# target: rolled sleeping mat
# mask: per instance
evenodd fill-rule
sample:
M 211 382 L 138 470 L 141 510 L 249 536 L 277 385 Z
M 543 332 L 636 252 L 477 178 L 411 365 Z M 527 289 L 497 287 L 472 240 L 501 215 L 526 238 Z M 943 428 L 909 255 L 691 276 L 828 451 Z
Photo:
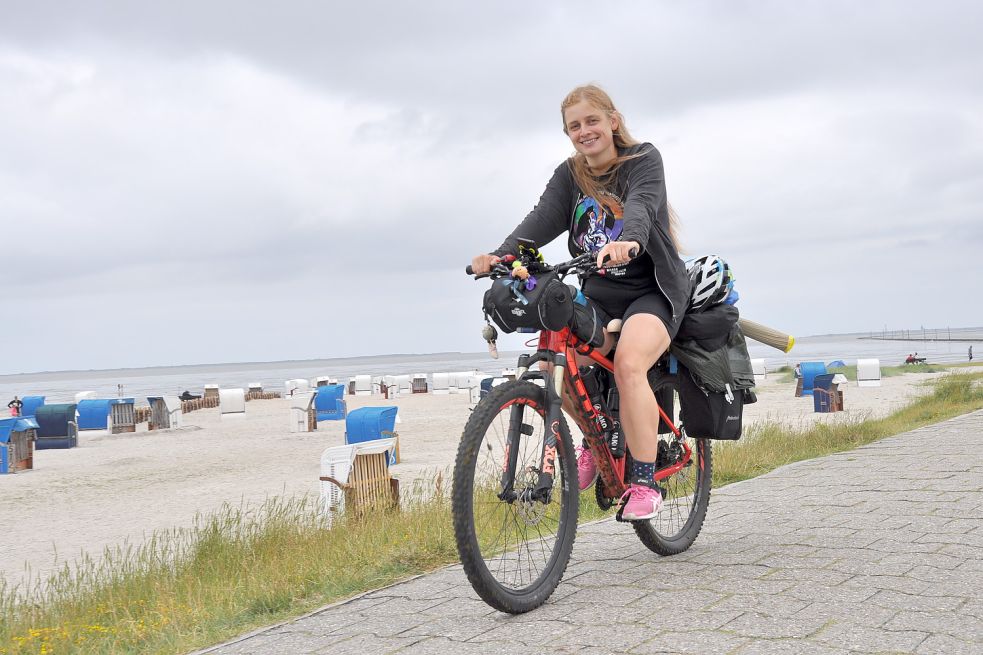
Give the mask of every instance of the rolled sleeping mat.
M 744 318 L 740 318 L 738 323 L 745 336 L 777 349 L 787 354 L 793 348 L 795 341 L 794 337 L 780 331 Z

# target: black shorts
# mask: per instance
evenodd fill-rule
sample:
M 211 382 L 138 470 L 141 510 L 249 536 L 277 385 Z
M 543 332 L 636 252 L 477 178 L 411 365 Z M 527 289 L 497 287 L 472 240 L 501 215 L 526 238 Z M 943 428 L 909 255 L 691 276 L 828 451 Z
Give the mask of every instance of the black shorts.
M 594 294 L 589 283 L 584 291 L 588 298 L 613 318 L 621 318 L 624 322 L 631 316 L 637 314 L 650 314 L 659 318 L 664 324 L 671 339 L 675 338 L 682 320 L 683 313 L 679 313 L 674 321 L 670 303 L 658 289 L 639 292 L 633 289 L 617 290 L 609 286 L 599 289 L 593 289 Z

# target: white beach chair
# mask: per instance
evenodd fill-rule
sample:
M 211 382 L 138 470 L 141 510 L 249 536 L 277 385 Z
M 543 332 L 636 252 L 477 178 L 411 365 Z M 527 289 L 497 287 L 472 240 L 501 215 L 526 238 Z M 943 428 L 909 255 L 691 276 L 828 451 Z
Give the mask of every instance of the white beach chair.
M 74 401 L 76 405 L 82 400 L 89 399 L 94 399 L 96 395 L 95 391 L 83 391 L 75 394 Z
M 411 379 L 409 375 L 399 375 L 395 377 L 397 386 L 400 393 L 412 393 L 412 386 Z
M 755 377 L 757 380 L 760 377 L 762 379 L 766 378 L 767 372 L 765 364 L 765 360 L 762 358 L 758 358 L 754 359 L 751 359 L 752 370 Z
M 305 395 L 310 387 L 309 381 L 306 379 L 293 379 L 285 381 L 285 396 L 289 397 L 298 394 Z
M 877 387 L 881 386 L 881 373 L 879 365 L 879 359 L 857 359 L 857 382 L 859 387 Z
M 385 388 L 388 399 L 393 399 L 399 396 L 401 391 L 396 376 L 387 375 L 382 378 L 382 384 Z
M 183 419 L 182 402 L 177 396 L 171 395 L 164 395 L 162 399 L 169 418 L 169 428 L 177 428 L 183 426 Z
M 219 401 L 220 415 L 222 419 L 227 419 L 231 418 L 235 419 L 244 418 L 246 409 L 245 392 L 243 388 L 235 388 L 231 389 L 219 389 Z
M 312 389 L 302 393 L 296 393 L 290 397 L 289 424 L 289 431 L 292 433 L 305 432 L 310 432 L 309 411 L 315 395 Z
M 449 373 L 433 373 L 432 378 L 431 392 L 436 395 L 445 395 L 449 393 Z
M 355 385 L 355 395 L 360 396 L 365 396 L 372 395 L 372 377 L 369 375 L 357 375 L 354 377 Z

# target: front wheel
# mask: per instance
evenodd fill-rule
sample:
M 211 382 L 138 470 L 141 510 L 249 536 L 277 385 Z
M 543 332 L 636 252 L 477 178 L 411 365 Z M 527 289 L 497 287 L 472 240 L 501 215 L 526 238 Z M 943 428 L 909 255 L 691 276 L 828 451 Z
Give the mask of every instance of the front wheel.
M 682 454 L 681 444 L 685 443 L 691 448 L 692 456 L 688 464 L 675 474 L 661 481 L 660 486 L 666 490 L 663 505 L 658 515 L 652 519 L 632 522 L 635 531 L 644 545 L 657 554 L 665 556 L 678 554 L 688 549 L 700 534 L 708 509 L 712 479 L 712 455 L 711 442 L 706 439 L 694 439 L 685 435 L 685 422 L 683 422 L 683 438 L 680 442 L 674 434 L 660 435 L 658 468 L 664 468 L 679 460 Z M 653 385 L 655 391 L 666 389 L 675 389 L 675 379 L 667 378 Z M 678 403 L 678 394 L 673 401 Z
M 530 611 L 545 602 L 555 589 L 567 567 L 576 532 L 579 497 L 575 458 L 570 434 L 562 415 L 557 427 L 557 452 L 553 487 L 547 498 L 533 498 L 529 492 L 537 486 L 543 444 L 547 434 L 545 390 L 529 381 L 518 381 L 495 386 L 476 407 L 464 430 L 455 465 L 452 496 L 453 521 L 459 554 L 468 579 L 481 598 L 498 610 L 515 614 Z M 513 494 L 503 494 L 503 473 L 510 454 L 516 456 Z M 516 448 L 508 447 L 510 433 Z

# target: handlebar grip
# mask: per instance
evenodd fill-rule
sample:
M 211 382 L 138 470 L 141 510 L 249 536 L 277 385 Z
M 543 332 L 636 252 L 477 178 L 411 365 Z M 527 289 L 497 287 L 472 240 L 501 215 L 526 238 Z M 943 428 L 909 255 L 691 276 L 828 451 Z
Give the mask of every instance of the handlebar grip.
M 745 336 L 777 349 L 787 354 L 794 345 L 795 341 L 794 337 L 775 329 L 749 320 L 741 317 L 738 322 L 741 329 Z
M 629 259 L 633 259 L 637 257 L 638 253 L 638 248 L 631 248 L 629 251 Z M 602 261 L 602 266 L 606 265 L 607 262 L 611 259 L 610 255 L 605 255 L 605 257 Z
M 466 274 L 469 275 L 474 275 L 472 265 L 467 265 L 466 270 Z

